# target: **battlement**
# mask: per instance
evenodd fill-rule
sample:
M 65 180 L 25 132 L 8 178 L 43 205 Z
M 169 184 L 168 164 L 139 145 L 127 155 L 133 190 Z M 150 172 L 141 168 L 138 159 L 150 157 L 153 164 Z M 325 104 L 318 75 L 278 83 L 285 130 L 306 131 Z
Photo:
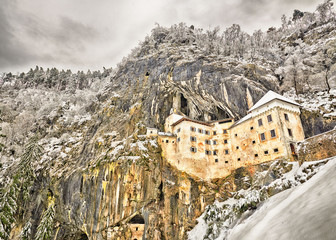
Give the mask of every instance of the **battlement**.
M 236 122 L 231 118 L 223 119 L 218 121 L 206 122 L 199 121 L 174 113 L 167 117 L 165 124 L 165 133 L 157 133 L 158 141 L 162 149 L 162 155 L 169 162 L 181 170 L 204 179 L 222 178 L 229 175 L 231 171 L 240 167 L 269 161 L 281 158 L 294 160 L 296 156 L 294 144 L 304 139 L 304 134 L 300 118 L 300 109 L 298 104 L 271 91 L 270 91 L 253 106 L 245 117 Z

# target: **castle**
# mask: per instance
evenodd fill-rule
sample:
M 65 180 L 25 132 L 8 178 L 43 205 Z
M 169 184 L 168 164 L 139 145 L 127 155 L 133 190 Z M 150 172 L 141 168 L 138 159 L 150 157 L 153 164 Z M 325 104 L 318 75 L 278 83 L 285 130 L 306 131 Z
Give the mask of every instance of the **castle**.
M 290 160 L 294 160 L 296 156 L 295 149 L 295 142 L 304 140 L 304 134 L 300 118 L 300 111 L 299 104 L 272 91 L 268 91 L 266 95 L 259 100 L 248 112 L 246 116 L 236 122 L 231 118 L 208 122 L 198 121 L 179 114 L 173 113 L 167 117 L 165 124 L 165 132 L 160 132 L 156 129 L 152 128 L 147 128 L 147 137 L 158 137 L 158 141 L 162 149 L 162 155 L 167 161 L 181 170 L 203 179 L 208 179 L 221 178 L 229 175 L 231 171 L 240 167 L 270 161 L 281 158 Z

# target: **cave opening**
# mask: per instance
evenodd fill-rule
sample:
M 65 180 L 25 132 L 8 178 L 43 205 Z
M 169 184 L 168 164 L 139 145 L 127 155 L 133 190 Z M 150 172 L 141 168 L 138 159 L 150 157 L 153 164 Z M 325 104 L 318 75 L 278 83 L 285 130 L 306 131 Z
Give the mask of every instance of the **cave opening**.
M 84 233 L 83 233 L 79 236 L 81 237 L 77 240 L 89 240 L 88 236 Z
M 129 222 L 129 223 L 134 224 L 145 224 L 144 218 L 139 214 L 135 215 Z
M 217 121 L 218 120 L 230 118 L 230 115 L 224 110 L 219 107 L 216 107 L 215 113 L 209 113 L 210 119 L 214 121 Z
M 189 116 L 188 100 L 182 95 L 184 94 L 179 95 L 181 96 L 180 102 L 181 104 L 180 108 L 182 113 L 188 116 Z
M 230 115 L 224 110 L 218 107 L 217 106 L 218 118 L 219 119 L 223 119 L 230 118 Z
M 161 182 L 159 186 L 159 201 L 163 201 L 164 200 L 163 187 L 163 183 Z

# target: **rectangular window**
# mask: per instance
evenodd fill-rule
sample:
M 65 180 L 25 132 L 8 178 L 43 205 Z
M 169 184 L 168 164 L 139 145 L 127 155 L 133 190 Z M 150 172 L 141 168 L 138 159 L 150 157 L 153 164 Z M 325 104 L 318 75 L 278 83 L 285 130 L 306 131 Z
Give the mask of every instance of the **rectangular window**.
M 258 126 L 262 126 L 263 125 L 262 120 L 263 119 L 259 119 L 258 122 Z
M 271 138 L 275 138 L 276 137 L 276 133 L 274 128 L 273 130 L 270 130 L 271 136 Z
M 169 143 L 169 140 L 166 140 L 166 143 Z
M 192 136 L 190 137 L 190 141 L 195 142 L 197 141 L 196 137 Z
M 272 122 L 272 117 L 273 116 L 269 115 L 267 117 L 268 122 Z
M 182 130 L 181 129 L 182 128 L 177 129 L 177 133 L 178 133 Z
M 274 151 L 275 153 L 279 152 L 278 148 L 275 148 Z
M 227 134 L 227 130 L 223 130 L 223 134 Z
M 225 161 L 225 163 L 228 163 L 228 161 Z
M 196 128 L 194 127 L 190 127 L 190 129 L 192 132 L 196 132 Z
M 192 148 L 191 146 L 190 151 L 196 153 L 197 152 L 197 148 L 193 147 Z
M 218 159 L 215 159 L 216 164 L 218 161 Z
M 213 140 L 213 145 L 217 145 L 217 141 L 215 140 Z
M 211 145 L 211 141 L 206 139 L 205 142 L 206 143 L 204 144 Z
M 253 139 L 252 144 L 255 144 L 257 142 L 254 140 Z
M 205 150 L 205 154 L 207 155 L 211 155 L 211 151 L 207 150 Z
M 266 140 L 265 135 L 265 133 L 261 133 L 260 135 L 260 139 L 261 141 L 265 141 Z
M 253 155 L 256 157 L 258 157 L 258 154 Z
M 225 151 L 226 156 L 228 153 L 229 155 L 229 150 L 227 148 Z
M 236 137 L 239 135 L 235 134 L 235 138 Z
M 210 131 L 206 130 L 205 129 L 205 134 L 208 135 L 210 135 Z
M 266 155 L 270 154 L 269 153 L 268 150 L 265 150 L 264 153 Z
M 224 141 L 224 144 L 227 144 L 228 142 L 228 140 L 226 138 Z
M 213 153 L 213 155 L 218 155 L 218 151 L 216 150 L 214 150 Z
M 254 129 L 253 125 L 251 128 L 250 126 L 250 130 L 253 130 Z
M 203 133 L 203 130 L 202 129 L 198 129 L 198 133 Z
M 240 161 L 242 159 L 238 158 L 237 160 Z
M 287 113 L 284 113 L 284 117 L 286 121 L 289 121 L 289 118 Z
M 292 130 L 288 128 L 288 133 L 290 137 L 294 136 L 292 134 Z
M 217 135 L 217 132 L 215 131 L 213 131 L 213 135 Z
M 177 140 L 177 142 L 180 142 L 180 137 L 178 137 Z
M 239 149 L 239 146 L 236 146 L 236 149 Z

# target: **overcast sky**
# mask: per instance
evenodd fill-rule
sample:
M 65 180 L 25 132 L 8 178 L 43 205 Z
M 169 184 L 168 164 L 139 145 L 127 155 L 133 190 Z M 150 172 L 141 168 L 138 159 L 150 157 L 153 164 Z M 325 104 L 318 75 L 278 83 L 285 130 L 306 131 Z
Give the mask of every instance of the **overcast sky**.
M 271 26 L 280 26 L 280 18 L 283 13 L 290 17 L 295 9 L 303 11 L 314 11 L 316 7 L 323 0 L 0 0 L 0 72 L 11 71 L 15 73 L 19 71 L 26 71 L 36 66 L 49 67 L 56 67 L 60 69 L 85 70 L 89 69 L 94 70 L 113 67 L 137 45 L 150 31 L 157 23 L 166 26 L 181 22 L 205 29 L 212 27 L 219 26 L 223 29 L 230 26 L 234 23 L 240 24 L 243 30 L 250 33 L 258 29 L 266 30 Z

